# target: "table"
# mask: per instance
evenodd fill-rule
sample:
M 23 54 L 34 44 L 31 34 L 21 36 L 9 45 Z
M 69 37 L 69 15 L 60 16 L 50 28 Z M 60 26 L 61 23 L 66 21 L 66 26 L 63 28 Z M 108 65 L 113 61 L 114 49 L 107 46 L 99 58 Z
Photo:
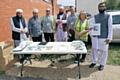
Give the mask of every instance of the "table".
M 14 51 L 20 48 L 21 45 L 23 48 L 23 44 L 26 44 L 24 46 L 29 42 L 25 42 L 25 41 L 19 44 L 22 44 L 11 51 L 12 54 L 79 54 L 79 55 L 80 56 L 81 53 L 82 54 L 86 54 L 87 52 L 87 50 L 85 46 L 82 46 L 81 49 L 77 50 L 76 50 L 74 46 L 70 45 L 73 43 L 71 42 L 49 42 L 45 45 L 39 45 L 39 46 L 37 45 L 41 42 L 31 42 L 31 44 L 23 49 L 22 51 Z M 81 79 L 80 66 L 80 57 L 79 58 L 78 56 L 78 67 L 79 79 Z M 22 77 L 22 70 L 24 65 L 22 62 L 21 75 Z M 36 48 L 41 47 L 43 46 L 43 48 L 40 48 L 40 50 Z M 32 47 L 32 49 L 31 50 L 27 50 L 30 48 Z M 52 47 L 50 50 L 51 45 Z M 48 46 L 48 50 L 47 48 Z M 31 64 L 31 61 L 30 62 Z

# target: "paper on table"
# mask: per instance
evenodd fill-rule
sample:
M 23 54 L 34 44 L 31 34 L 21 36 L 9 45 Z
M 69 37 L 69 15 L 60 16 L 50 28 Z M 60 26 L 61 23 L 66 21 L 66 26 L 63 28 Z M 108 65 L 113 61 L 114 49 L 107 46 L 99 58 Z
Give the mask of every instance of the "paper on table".
M 17 46 L 14 50 L 13 48 L 13 52 L 21 51 L 26 47 L 26 43 L 25 42 L 21 42 L 18 47 Z
M 100 32 L 101 30 L 100 25 L 101 27 L 100 23 L 95 23 L 97 24 L 92 24 L 93 29 L 92 30 L 92 35 L 100 35 L 101 33 Z
M 64 51 L 68 49 L 66 45 L 60 45 L 59 47 L 59 51 Z

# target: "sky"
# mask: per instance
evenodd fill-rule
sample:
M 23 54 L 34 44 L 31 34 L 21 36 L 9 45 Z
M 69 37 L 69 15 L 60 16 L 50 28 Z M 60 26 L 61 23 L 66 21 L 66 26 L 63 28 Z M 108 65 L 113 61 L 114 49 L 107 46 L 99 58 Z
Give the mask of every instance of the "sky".
M 64 6 L 75 6 L 75 0 L 57 0 L 58 2 L 58 4 L 62 4 Z

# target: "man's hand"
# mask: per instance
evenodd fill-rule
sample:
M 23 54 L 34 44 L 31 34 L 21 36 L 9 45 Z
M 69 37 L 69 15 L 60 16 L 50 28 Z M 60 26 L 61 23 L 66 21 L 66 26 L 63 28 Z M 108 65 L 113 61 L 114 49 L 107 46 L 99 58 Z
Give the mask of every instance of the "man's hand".
M 30 35 L 30 37 L 33 37 L 33 35 Z
M 62 20 L 60 20 L 60 23 L 62 23 Z
M 93 29 L 92 26 L 90 29 L 89 27 L 89 31 Z
M 56 30 L 54 30 L 54 34 L 56 34 Z
M 21 34 L 23 34 L 27 31 L 24 29 L 22 31 L 21 29 Z
M 62 23 L 62 20 L 58 20 L 58 24 Z
M 106 44 L 109 44 L 110 42 L 110 40 L 105 40 Z

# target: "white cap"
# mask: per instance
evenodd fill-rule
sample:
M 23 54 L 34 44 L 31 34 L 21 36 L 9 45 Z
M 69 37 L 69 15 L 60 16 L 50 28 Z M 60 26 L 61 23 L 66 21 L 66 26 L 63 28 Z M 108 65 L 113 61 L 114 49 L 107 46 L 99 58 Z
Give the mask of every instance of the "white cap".
M 50 11 L 50 8 L 45 9 L 49 11 Z
M 38 13 L 40 11 L 38 9 L 34 9 L 33 11 L 34 13 Z
M 23 10 L 21 9 L 16 9 L 16 13 L 21 12 L 19 13 L 23 13 Z
M 62 6 L 58 7 L 61 9 L 64 9 L 64 7 Z

